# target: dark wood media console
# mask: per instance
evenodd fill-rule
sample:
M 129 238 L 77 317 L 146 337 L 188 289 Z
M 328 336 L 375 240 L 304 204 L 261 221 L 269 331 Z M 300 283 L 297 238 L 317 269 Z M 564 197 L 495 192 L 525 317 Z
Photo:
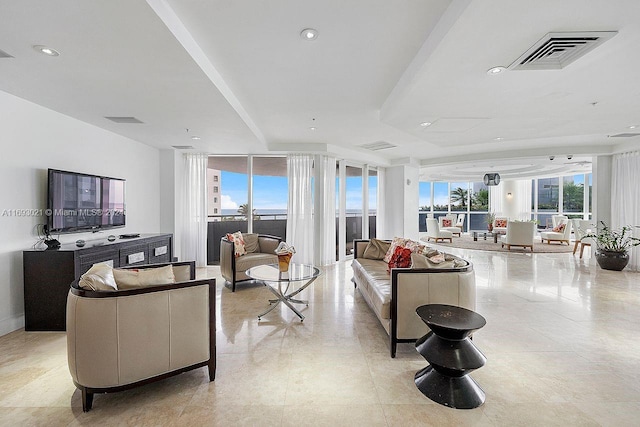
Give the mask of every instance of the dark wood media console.
M 74 244 L 64 244 L 59 249 L 35 250 L 23 251 L 24 280 L 25 331 L 66 331 L 66 299 L 72 282 L 78 278 L 94 264 L 101 262 L 110 262 L 115 267 L 171 262 L 173 258 L 173 234 L 144 234 L 136 238 L 120 239 L 110 242 L 106 238 L 87 241 L 85 247 L 78 247 Z

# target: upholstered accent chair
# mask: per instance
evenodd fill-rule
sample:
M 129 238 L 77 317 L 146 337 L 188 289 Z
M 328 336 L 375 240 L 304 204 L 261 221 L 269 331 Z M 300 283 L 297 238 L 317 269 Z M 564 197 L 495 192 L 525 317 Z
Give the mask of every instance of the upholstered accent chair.
M 242 234 L 249 241 L 249 236 L 256 237 L 256 242 L 251 248 L 248 243 L 246 249 L 246 254 L 236 257 L 234 250 L 234 242 L 227 239 L 227 237 L 222 237 L 220 245 L 220 266 L 221 274 L 228 284 L 234 293 L 236 288 L 236 283 L 252 279 L 245 274 L 246 270 L 252 267 L 269 264 L 278 264 L 278 259 L 275 250 L 282 240 L 280 237 L 258 234 Z
M 452 232 L 445 230 L 440 230 L 439 223 L 438 225 L 438 220 L 431 218 L 426 218 L 427 232 L 427 241 L 433 239 L 437 242 L 447 240 L 452 243 Z
M 544 231 L 540 233 L 543 244 L 546 239 L 549 245 L 552 241 L 561 243 L 559 244 L 565 243 L 570 244 L 571 226 L 571 222 L 569 222 L 568 217 L 560 220 L 559 224 L 551 231 Z
M 438 224 L 441 231 L 450 231 L 454 235 L 461 236 L 464 220 L 464 214 L 462 214 L 462 221 L 460 221 L 460 217 L 455 214 L 447 214 L 438 218 Z
M 100 290 L 84 287 L 84 276 L 72 283 L 68 294 L 66 311 L 68 367 L 74 384 L 81 391 L 83 411 L 91 410 L 94 394 L 116 392 L 142 385 L 201 367 L 208 367 L 209 380 L 213 381 L 215 377 L 216 360 L 215 343 L 215 279 L 195 280 L 195 262 L 171 262 L 175 283 L 169 283 L 158 280 L 159 285 L 145 284 L 124 287 L 124 282 L 117 283 L 118 289 Z M 133 273 L 151 273 L 169 264 L 135 266 Z M 111 281 L 116 273 L 111 273 Z
M 534 245 L 535 223 L 528 221 L 508 221 L 507 226 L 506 234 L 501 237 L 501 243 L 502 247 L 506 247 L 510 251 L 512 246 L 526 248 L 530 248 L 532 253 L 534 250 Z
M 593 238 L 587 237 L 583 237 L 587 234 L 592 230 L 595 229 L 595 225 L 587 220 L 574 219 L 573 221 L 574 235 L 575 240 L 574 245 L 573 254 L 575 254 L 577 250 L 578 246 L 580 246 L 580 258 L 584 257 L 583 256 L 584 249 L 587 245 L 591 248 L 595 247 L 595 242 Z

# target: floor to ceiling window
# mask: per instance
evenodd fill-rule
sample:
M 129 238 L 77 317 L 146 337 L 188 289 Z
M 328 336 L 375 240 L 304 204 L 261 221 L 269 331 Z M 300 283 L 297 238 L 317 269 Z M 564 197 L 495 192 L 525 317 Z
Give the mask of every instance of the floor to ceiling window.
M 207 170 L 208 214 L 209 219 L 208 236 L 208 264 L 216 264 L 219 259 L 219 240 L 228 233 L 239 231 L 275 235 L 286 239 L 286 226 L 288 187 L 286 156 L 210 156 Z
M 346 255 L 351 255 L 351 251 L 353 247 L 353 239 L 361 239 L 363 235 L 362 231 L 363 201 L 363 176 L 361 167 L 346 165 L 346 240 L 345 244 L 346 250 Z
M 377 209 L 378 205 L 378 175 L 377 170 L 372 168 L 368 168 L 368 212 L 369 222 L 368 227 L 369 233 L 368 238 L 374 238 L 377 236 L 376 231 Z
M 487 186 L 480 182 L 419 182 L 419 231 L 426 232 L 426 216 L 433 212 L 435 219 L 448 213 L 463 213 L 467 215 L 463 231 L 478 230 L 486 229 L 486 220 L 489 209 L 489 192 Z M 551 226 L 551 215 L 562 213 L 570 218 L 581 218 L 590 219 L 592 210 L 592 174 L 578 174 L 568 176 L 535 179 L 531 180 L 532 191 L 531 204 L 531 218 L 538 221 L 539 227 L 543 228 Z

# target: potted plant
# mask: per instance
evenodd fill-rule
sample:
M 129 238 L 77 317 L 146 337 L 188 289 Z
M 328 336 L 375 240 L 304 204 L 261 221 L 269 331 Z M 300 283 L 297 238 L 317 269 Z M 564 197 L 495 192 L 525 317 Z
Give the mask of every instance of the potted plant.
M 495 218 L 495 213 L 491 212 L 489 212 L 488 214 L 487 212 L 486 218 L 488 231 L 492 231 Z
M 636 238 L 631 235 L 632 227 L 624 225 L 621 229 L 613 230 L 606 225 L 603 221 L 600 221 L 601 226 L 597 229 L 595 233 L 588 233 L 582 238 L 591 238 L 595 241 L 597 249 L 596 252 L 596 260 L 602 269 L 620 271 L 624 269 L 628 263 L 629 259 L 629 255 L 628 251 L 632 247 L 640 245 L 640 238 Z

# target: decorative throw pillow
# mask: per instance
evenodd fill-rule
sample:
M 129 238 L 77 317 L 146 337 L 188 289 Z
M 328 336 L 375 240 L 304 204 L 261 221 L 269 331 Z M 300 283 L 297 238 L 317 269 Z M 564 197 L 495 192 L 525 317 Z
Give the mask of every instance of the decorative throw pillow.
M 565 223 L 561 223 L 552 229 L 553 232 L 562 233 L 564 230 L 566 226 L 566 224 Z
M 450 227 L 452 226 L 452 222 L 451 219 L 442 219 L 442 226 L 445 227 Z
M 411 256 L 412 252 L 410 249 L 399 246 L 397 246 L 388 264 L 388 272 L 393 268 L 407 268 L 411 266 Z
M 168 265 L 162 267 L 143 269 L 113 269 L 113 274 L 119 289 L 130 289 L 150 286 L 163 285 L 175 283 L 175 278 L 172 265 Z
M 496 219 L 495 222 L 495 227 L 499 227 L 502 228 L 507 227 L 507 220 L 505 219 Z
M 391 244 L 384 257 L 383 261 L 388 264 L 395 251 L 396 247 L 400 246 L 404 247 L 408 241 L 409 243 L 411 239 L 407 239 L 398 237 L 394 237 L 392 240 Z
M 81 288 L 95 291 L 114 291 L 118 290 L 111 265 L 104 263 L 98 263 L 93 265 L 90 269 L 81 276 L 79 280 L 79 285 Z
M 234 249 L 235 257 L 239 257 L 246 254 L 245 243 L 241 232 L 239 231 L 232 234 L 227 233 L 226 237 L 229 241 L 234 243 Z
M 367 245 L 363 253 L 362 257 L 366 259 L 380 260 L 384 259 L 385 256 L 391 245 L 391 243 L 389 242 L 373 238 L 372 238 Z
M 246 253 L 255 253 L 260 252 L 258 234 L 252 233 L 250 234 L 242 233 L 242 237 L 244 242 L 245 248 Z

